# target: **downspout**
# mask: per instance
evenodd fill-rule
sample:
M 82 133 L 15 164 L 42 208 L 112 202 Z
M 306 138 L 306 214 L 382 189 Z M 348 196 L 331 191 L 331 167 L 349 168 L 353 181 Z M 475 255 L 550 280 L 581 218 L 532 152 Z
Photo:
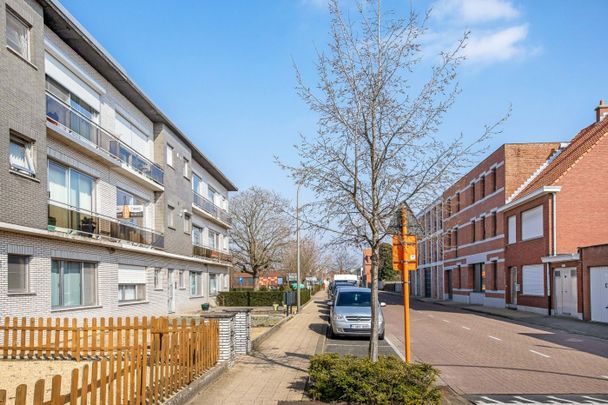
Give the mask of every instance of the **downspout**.
M 556 227 L 556 192 L 551 193 L 552 198 L 551 203 L 551 235 L 552 239 L 551 248 L 551 256 L 555 256 L 557 253 L 557 243 L 556 238 L 557 234 Z M 548 315 L 550 316 L 552 313 L 551 285 L 552 281 L 551 274 L 551 263 L 547 263 L 547 267 L 546 271 L 547 277 L 547 285 L 548 307 Z

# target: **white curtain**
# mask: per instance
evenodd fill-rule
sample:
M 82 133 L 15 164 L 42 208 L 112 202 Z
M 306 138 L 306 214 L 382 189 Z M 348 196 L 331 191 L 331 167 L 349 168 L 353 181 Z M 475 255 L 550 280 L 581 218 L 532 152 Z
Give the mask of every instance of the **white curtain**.
M 69 203 L 67 188 L 67 169 L 52 162 L 49 162 L 49 169 L 48 178 L 50 199 L 56 201 L 67 204 Z

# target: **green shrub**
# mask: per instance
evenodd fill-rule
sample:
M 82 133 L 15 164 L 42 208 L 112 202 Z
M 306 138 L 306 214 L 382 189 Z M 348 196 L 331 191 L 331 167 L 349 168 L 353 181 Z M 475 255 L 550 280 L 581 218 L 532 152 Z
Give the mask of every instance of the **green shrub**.
M 223 291 L 218 294 L 217 299 L 218 304 L 222 306 L 271 306 L 274 304 L 282 304 L 283 298 L 283 293 L 279 291 Z
M 341 356 L 335 353 L 316 355 L 311 358 L 309 370 L 310 382 L 308 393 L 315 399 L 328 402 L 333 401 L 341 401 L 349 403 L 382 405 L 395 404 L 408 404 L 416 405 L 439 404 L 441 400 L 441 391 L 434 385 L 439 372 L 431 366 L 426 364 L 407 364 L 395 357 L 387 357 L 381 356 L 375 363 L 366 358 L 351 356 Z

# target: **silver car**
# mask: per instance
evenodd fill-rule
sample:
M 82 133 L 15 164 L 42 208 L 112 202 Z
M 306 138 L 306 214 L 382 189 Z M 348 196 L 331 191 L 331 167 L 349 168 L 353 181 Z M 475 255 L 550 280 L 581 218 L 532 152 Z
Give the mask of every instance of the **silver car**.
M 353 287 L 342 287 L 337 290 L 334 300 L 327 302 L 330 307 L 330 318 L 329 337 L 332 338 L 338 336 L 369 336 L 371 332 L 371 290 L 367 288 Z M 379 312 L 379 339 L 384 339 L 385 329 L 384 319 L 382 309 L 386 304 L 382 302 L 378 306 Z

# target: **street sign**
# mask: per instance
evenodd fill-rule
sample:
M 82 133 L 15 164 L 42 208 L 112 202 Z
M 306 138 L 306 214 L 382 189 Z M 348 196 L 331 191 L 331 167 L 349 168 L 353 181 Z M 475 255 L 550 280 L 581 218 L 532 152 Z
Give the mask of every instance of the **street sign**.
M 288 273 L 288 281 L 296 281 L 297 279 L 297 273 Z

